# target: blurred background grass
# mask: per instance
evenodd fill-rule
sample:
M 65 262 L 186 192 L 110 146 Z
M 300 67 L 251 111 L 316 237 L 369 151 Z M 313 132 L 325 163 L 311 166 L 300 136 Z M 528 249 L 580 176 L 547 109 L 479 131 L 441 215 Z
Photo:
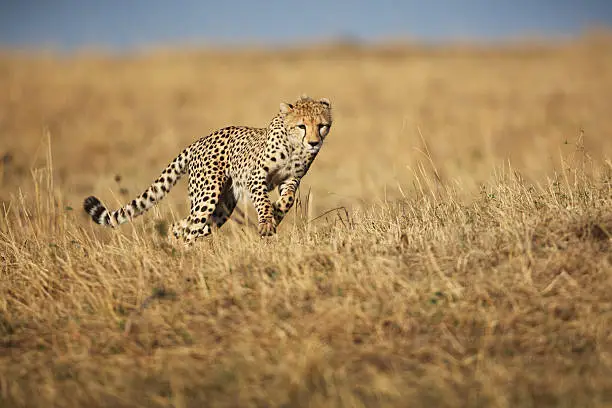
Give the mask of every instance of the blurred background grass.
M 302 190 L 311 189 L 315 214 L 337 206 L 350 206 L 401 197 L 401 189 L 410 189 L 420 164 L 428 171 L 435 166 L 442 181 L 459 184 L 467 195 L 475 191 L 479 184 L 490 178 L 495 167 L 508 162 L 527 179 L 537 181 L 560 170 L 561 155 L 571 155 L 582 130 L 585 149 L 596 162 L 610 155 L 612 144 L 612 120 L 608 112 L 612 85 L 612 36 L 583 37 L 563 44 L 506 46 L 439 46 L 435 48 L 405 45 L 369 46 L 338 44 L 281 50 L 224 50 L 160 51 L 128 56 L 79 54 L 61 57 L 4 52 L 0 58 L 0 122 L 0 199 L 6 203 L 19 187 L 26 188 L 31 169 L 42 166 L 47 153 L 46 142 L 50 138 L 56 184 L 73 207 L 80 207 L 81 198 L 93 192 L 105 199 L 137 194 L 156 178 L 160 170 L 189 143 L 219 127 L 231 124 L 264 126 L 277 111 L 279 101 L 291 101 L 303 93 L 332 99 L 335 120 L 333 131 L 302 186 Z M 167 200 L 186 211 L 185 185 L 179 184 Z
M 612 38 L 606 29 L 612 21 L 612 7 L 598 2 L 500 2 L 493 4 L 477 0 L 460 4 L 448 1 L 391 3 L 386 1 L 355 3 L 349 6 L 312 0 L 306 8 L 299 2 L 270 2 L 264 7 L 243 0 L 231 5 L 187 0 L 171 5 L 160 1 L 107 2 L 102 6 L 64 0 L 48 6 L 29 1 L 4 5 L 0 20 L 0 160 L 0 200 L 4 202 L 30 179 L 30 169 L 40 166 L 47 153 L 44 145 L 50 137 L 56 184 L 75 208 L 83 196 L 93 193 L 107 199 L 139 193 L 184 146 L 217 128 L 231 124 L 262 126 L 277 112 L 279 101 L 291 101 L 303 92 L 333 100 L 335 121 L 332 133 L 301 189 L 311 189 L 314 211 L 400 197 L 402 188 L 409 189 L 421 163 L 428 172 L 434 165 L 442 182 L 458 183 L 468 196 L 487 178 L 495 167 L 508 162 L 527 179 L 539 180 L 559 169 L 561 154 L 570 154 L 579 135 L 584 130 L 583 145 L 596 161 L 609 154 L 612 142 L 609 100 L 612 90 Z M 186 204 L 183 193 L 173 193 L 168 199 L 185 211 Z

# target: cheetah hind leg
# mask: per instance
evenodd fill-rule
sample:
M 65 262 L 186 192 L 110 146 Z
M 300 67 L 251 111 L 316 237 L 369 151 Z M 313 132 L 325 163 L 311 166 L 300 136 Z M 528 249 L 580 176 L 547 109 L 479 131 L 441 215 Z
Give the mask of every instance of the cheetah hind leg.
M 192 204 L 192 214 L 188 217 L 173 223 L 170 229 L 171 232 L 170 239 L 175 238 L 177 242 L 182 239 L 185 243 L 185 247 L 189 247 L 194 240 L 200 237 L 209 235 L 212 231 L 211 226 L 213 223 L 219 229 L 230 217 L 237 204 L 237 200 L 234 194 L 231 186 L 231 182 L 227 182 L 224 187 L 218 202 L 210 216 L 206 216 L 205 212 L 198 212 L 197 209 L 200 208 L 195 201 Z M 210 205 L 216 202 L 211 200 Z M 195 228 L 196 225 L 200 227 L 199 229 Z
M 231 216 L 237 204 L 237 200 L 232 189 L 231 184 L 228 184 L 223 190 L 220 200 L 212 215 L 211 220 L 211 224 L 216 225 L 217 229 L 221 228 L 225 223 Z
M 204 235 L 208 235 L 212 232 L 211 228 L 211 224 L 215 225 L 217 229 L 221 228 L 230 217 L 237 204 L 236 200 L 232 192 L 228 192 L 230 196 L 223 196 L 221 203 L 217 205 L 211 217 L 211 223 L 208 223 L 205 227 L 206 230 Z M 187 217 L 176 222 L 171 225 L 169 237 L 171 241 L 177 242 L 185 238 L 187 229 L 189 222 Z
M 198 238 L 209 235 L 211 231 L 212 216 L 222 198 L 220 196 L 225 180 L 220 176 L 212 178 L 207 188 L 201 193 L 207 195 L 203 201 L 197 198 L 199 194 L 192 194 L 194 198 L 191 204 L 191 213 L 187 218 L 187 225 L 185 229 L 183 237 L 187 245 L 189 245 Z M 192 190 L 192 186 L 190 183 L 190 193 Z
M 184 218 L 172 224 L 169 230 L 168 238 L 169 238 L 171 242 L 177 243 L 184 239 L 185 231 L 188 225 L 188 219 Z
M 168 236 L 170 242 L 176 245 L 182 244 L 185 248 L 190 248 L 196 238 L 209 235 L 211 232 L 211 228 L 209 224 L 205 224 L 204 226 L 194 233 L 193 231 L 189 234 L 190 217 L 185 218 L 172 224 L 171 228 L 171 232 Z
M 199 238 L 207 236 L 211 234 L 212 230 L 208 220 L 209 217 L 203 214 L 197 213 L 199 214 L 187 216 L 187 221 L 188 225 L 184 229 L 182 237 L 184 241 L 186 246 L 189 247 L 192 243 Z

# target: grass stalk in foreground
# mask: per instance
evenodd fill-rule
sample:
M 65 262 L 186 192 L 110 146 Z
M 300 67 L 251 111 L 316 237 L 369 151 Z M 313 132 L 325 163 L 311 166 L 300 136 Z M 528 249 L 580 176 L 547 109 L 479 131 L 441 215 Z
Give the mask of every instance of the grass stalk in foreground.
M 598 167 L 572 166 L 543 184 L 529 184 L 508 167 L 503 168 L 472 202 L 463 203 L 452 188 L 440 188 L 423 173 L 418 178 L 420 186 L 401 201 L 330 213 L 312 222 L 281 225 L 278 236 L 261 241 L 251 229 L 231 226 L 187 251 L 169 246 L 153 213 L 113 232 L 91 224 L 79 208 L 69 209 L 51 181 L 52 169 L 33 172 L 34 190 L 16 196 L 0 216 L 0 396 L 5 406 L 407 406 L 606 406 L 612 398 L 612 304 L 611 300 L 612 165 Z

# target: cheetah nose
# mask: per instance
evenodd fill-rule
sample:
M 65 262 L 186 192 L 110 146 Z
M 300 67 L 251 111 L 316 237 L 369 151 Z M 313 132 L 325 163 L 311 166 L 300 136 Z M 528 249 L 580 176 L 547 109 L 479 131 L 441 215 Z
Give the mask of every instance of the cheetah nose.
M 319 145 L 319 142 L 317 141 L 311 141 L 307 142 L 313 147 L 315 147 Z

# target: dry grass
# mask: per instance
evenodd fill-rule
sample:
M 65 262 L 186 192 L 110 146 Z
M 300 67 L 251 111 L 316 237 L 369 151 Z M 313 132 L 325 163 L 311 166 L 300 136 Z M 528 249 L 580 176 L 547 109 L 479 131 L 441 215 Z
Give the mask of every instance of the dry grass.
M 4 54 L 0 64 L 0 138 L 0 197 L 5 209 L 0 215 L 0 396 L 3 406 L 273 406 L 600 407 L 612 405 L 612 240 L 612 120 L 608 112 L 612 85 L 612 42 L 604 39 L 540 48 L 524 45 L 507 50 L 322 47 L 305 51 L 163 52 L 121 59 L 94 55 L 66 58 Z M 92 224 L 80 208 L 82 198 L 92 192 L 109 203 L 124 201 L 145 187 L 180 149 L 199 135 L 228 123 L 264 124 L 282 100 L 291 100 L 303 91 L 332 99 L 336 110 L 334 129 L 304 183 L 300 201 L 274 238 L 259 240 L 253 228 L 232 223 L 188 252 L 171 246 L 162 235 L 176 212 L 186 212 L 185 186 L 177 187 L 156 210 L 114 232 Z

